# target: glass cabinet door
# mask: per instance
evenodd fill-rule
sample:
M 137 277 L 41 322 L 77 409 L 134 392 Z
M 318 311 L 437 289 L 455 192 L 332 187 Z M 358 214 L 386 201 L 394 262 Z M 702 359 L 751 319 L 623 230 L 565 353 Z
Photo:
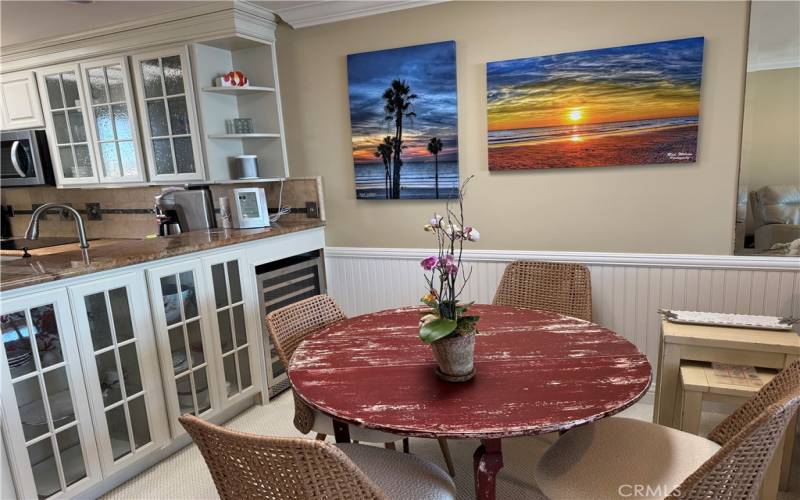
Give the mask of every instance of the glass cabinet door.
M 209 362 L 213 351 L 208 348 L 209 343 L 206 339 L 205 310 L 202 301 L 202 284 L 197 280 L 200 275 L 199 262 L 177 264 L 147 271 L 152 304 L 159 304 L 156 316 L 157 326 L 156 332 L 165 386 L 167 402 L 173 435 L 184 432 L 176 418 L 183 414 L 204 415 L 216 409 L 216 391 L 213 368 Z
M 92 433 L 91 419 L 81 378 L 81 368 L 69 313 L 69 302 L 65 291 L 53 292 L 4 301 L 0 322 L 3 340 L 2 365 L 2 393 L 5 437 L 11 445 L 7 449 L 16 477 L 19 498 L 46 498 L 61 492 L 74 491 L 80 482 L 85 487 L 95 482 L 100 475 Z
M 144 180 L 144 167 L 140 152 L 136 116 L 133 104 L 127 62 L 124 58 L 80 63 L 87 100 L 88 116 L 98 162 L 100 182 L 128 182 Z
M 229 399 L 241 394 L 247 389 L 253 387 L 253 379 L 250 360 L 251 348 L 247 325 L 239 260 L 227 260 L 219 262 L 206 263 L 206 269 L 210 274 L 213 292 L 213 322 L 216 330 L 223 377 L 223 398 Z
M 70 288 L 84 365 L 89 399 L 94 419 L 98 446 L 104 473 L 110 474 L 137 458 L 157 449 L 156 445 L 168 438 L 159 375 L 151 369 L 158 366 L 149 312 L 147 293 L 143 274 L 127 274 L 117 277 L 74 286 Z
M 52 159 L 56 176 L 61 184 L 81 184 L 97 182 L 94 157 L 89 140 L 85 118 L 85 104 L 78 65 L 72 64 L 47 68 L 38 72 L 40 89 L 48 131 Z
M 198 130 L 194 109 L 194 102 L 186 48 L 177 50 L 136 56 L 133 59 L 140 108 L 144 123 L 142 128 L 145 135 L 151 176 L 151 180 L 203 179 L 203 173 L 196 135 Z

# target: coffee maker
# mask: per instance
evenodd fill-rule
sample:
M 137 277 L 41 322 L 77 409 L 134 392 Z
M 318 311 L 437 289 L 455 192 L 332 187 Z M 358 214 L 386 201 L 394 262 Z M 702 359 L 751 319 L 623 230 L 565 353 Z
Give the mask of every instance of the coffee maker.
M 155 197 L 155 208 L 156 218 L 159 224 L 159 235 L 164 236 L 178 234 L 185 232 L 212 228 L 214 224 L 214 215 L 209 193 L 206 188 L 188 190 L 181 187 L 169 187 L 163 189 L 161 193 Z

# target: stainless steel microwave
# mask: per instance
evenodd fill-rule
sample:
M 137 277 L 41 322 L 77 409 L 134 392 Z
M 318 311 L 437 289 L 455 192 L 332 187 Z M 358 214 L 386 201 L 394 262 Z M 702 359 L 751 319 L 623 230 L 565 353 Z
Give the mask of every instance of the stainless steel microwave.
M 31 130 L 5 131 L 0 134 L 0 183 L 3 187 L 12 186 L 24 186 L 53 184 L 53 177 L 45 130 L 41 129 L 29 129 Z

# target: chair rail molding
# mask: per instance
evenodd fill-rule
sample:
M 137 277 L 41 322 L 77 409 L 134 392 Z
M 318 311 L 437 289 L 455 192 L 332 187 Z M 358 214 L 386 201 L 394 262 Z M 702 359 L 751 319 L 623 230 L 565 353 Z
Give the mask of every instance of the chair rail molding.
M 463 300 L 491 303 L 506 264 L 515 260 L 534 260 L 584 263 L 591 271 L 594 321 L 619 333 L 637 345 L 655 367 L 660 337 L 660 316 L 657 311 L 662 308 L 800 317 L 800 258 L 702 255 L 476 250 L 463 251 L 465 265 L 472 268 L 472 278 L 465 289 Z M 418 304 L 419 298 L 425 291 L 419 261 L 436 251 L 424 249 L 327 247 L 325 251 L 329 293 L 339 302 L 348 315 L 362 314 L 388 308 Z
M 683 267 L 717 269 L 784 270 L 800 272 L 800 257 L 783 257 L 775 256 L 765 257 L 721 255 L 629 253 L 583 252 L 526 251 L 515 250 L 464 250 L 463 255 L 465 261 L 506 262 L 517 260 L 536 260 L 566 262 L 575 262 L 587 264 L 657 267 Z M 340 257 L 365 258 L 422 259 L 437 251 L 432 249 L 347 247 L 326 247 L 327 256 Z

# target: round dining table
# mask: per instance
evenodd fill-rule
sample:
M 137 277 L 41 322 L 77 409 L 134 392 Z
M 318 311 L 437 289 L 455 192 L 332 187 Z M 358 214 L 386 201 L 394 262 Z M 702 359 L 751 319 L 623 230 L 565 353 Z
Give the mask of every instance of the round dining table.
M 476 376 L 468 382 L 453 383 L 440 380 L 435 374 L 436 365 L 431 348 L 417 337 L 421 308 L 394 309 L 345 319 L 320 330 L 303 341 L 291 358 L 288 375 L 297 395 L 311 406 L 333 418 L 336 442 L 348 442 L 350 424 L 413 437 L 481 440 L 473 458 L 477 499 L 495 499 L 495 477 L 503 465 L 501 439 L 564 431 L 617 413 L 639 401 L 651 383 L 651 367 L 646 357 L 628 340 L 608 329 L 591 322 L 546 311 L 490 305 L 472 305 L 469 312 L 480 315 L 474 357 Z

